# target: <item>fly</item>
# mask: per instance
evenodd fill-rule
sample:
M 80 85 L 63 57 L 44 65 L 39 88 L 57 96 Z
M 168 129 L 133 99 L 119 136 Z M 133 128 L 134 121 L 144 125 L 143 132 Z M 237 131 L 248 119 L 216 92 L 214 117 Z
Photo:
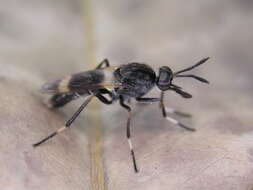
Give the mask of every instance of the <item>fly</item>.
M 74 121 L 93 98 L 96 98 L 103 103 L 108 105 L 118 101 L 123 108 L 127 110 L 128 114 L 126 129 L 126 135 L 128 142 L 135 172 L 138 172 L 138 170 L 131 138 L 130 124 L 131 122 L 131 113 L 132 109 L 128 103 L 129 99 L 134 99 L 139 102 L 150 103 L 155 102 L 159 102 L 159 106 L 161 109 L 163 117 L 173 124 L 190 131 L 195 131 L 195 129 L 185 125 L 173 118 L 168 116 L 167 113 L 183 116 L 191 116 L 188 114 L 164 106 L 164 91 L 173 91 L 184 98 L 192 98 L 192 95 L 173 83 L 174 78 L 192 78 L 204 83 L 209 83 L 206 79 L 192 74 L 183 74 L 205 63 L 210 57 L 201 60 L 194 65 L 185 69 L 175 72 L 174 72 L 167 66 L 160 67 L 158 74 L 148 65 L 144 63 L 139 63 L 135 62 L 115 67 L 110 66 L 109 61 L 105 59 L 93 70 L 83 72 L 64 77 L 64 78 L 47 83 L 41 87 L 41 93 L 47 93 L 52 95 L 48 102 L 49 106 L 54 108 L 58 108 L 82 96 L 87 97 L 83 103 L 73 115 L 65 124 L 65 125 L 37 143 L 33 144 L 35 148 L 46 141 L 69 128 Z M 144 97 L 155 85 L 162 92 L 159 98 Z

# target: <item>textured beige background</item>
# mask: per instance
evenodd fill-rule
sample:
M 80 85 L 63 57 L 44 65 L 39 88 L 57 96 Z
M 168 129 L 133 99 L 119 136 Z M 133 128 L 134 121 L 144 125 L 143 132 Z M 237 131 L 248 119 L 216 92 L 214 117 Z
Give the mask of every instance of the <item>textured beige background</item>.
M 116 104 L 112 106 L 102 106 L 104 134 L 104 157 L 107 188 L 117 190 L 134 189 L 213 190 L 219 189 L 230 190 L 251 190 L 253 186 L 253 151 L 252 86 L 253 74 L 252 54 L 253 42 L 252 29 L 253 3 L 249 0 L 175 1 L 161 1 L 141 0 L 121 1 L 112 0 L 108 1 L 93 1 L 94 22 L 96 27 L 96 39 L 98 60 L 108 57 L 113 65 L 135 61 L 147 62 L 156 68 L 162 65 L 171 66 L 174 71 L 191 65 L 202 57 L 210 56 L 212 59 L 205 65 L 192 72 L 204 76 L 212 82 L 208 87 L 192 80 L 181 79 L 176 82 L 194 95 L 193 99 L 185 100 L 169 91 L 166 96 L 166 105 L 190 112 L 195 116 L 191 119 L 180 119 L 184 122 L 196 128 L 197 132 L 191 133 L 175 127 L 162 118 L 157 105 L 134 105 L 133 132 L 133 141 L 140 173 L 134 174 L 125 136 L 126 112 Z M 63 124 L 78 106 L 78 101 L 58 111 L 49 110 L 42 103 L 44 98 L 37 91 L 43 82 L 74 72 L 87 69 L 85 49 L 85 37 L 83 23 L 81 1 L 64 0 L 24 1 L 1 1 L 0 10 L 0 160 L 0 189 L 9 190 L 50 189 L 90 189 L 90 165 L 86 125 L 89 125 L 87 117 L 98 110 L 88 110 L 78 120 L 73 128 L 37 149 L 32 149 L 31 144 Z M 159 93 L 154 90 L 150 94 L 155 97 Z

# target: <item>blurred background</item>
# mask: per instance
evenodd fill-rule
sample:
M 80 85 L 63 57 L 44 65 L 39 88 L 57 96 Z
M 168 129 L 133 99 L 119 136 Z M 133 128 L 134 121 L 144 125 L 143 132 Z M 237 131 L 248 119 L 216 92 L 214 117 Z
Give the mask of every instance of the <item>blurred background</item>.
M 76 127 L 35 150 L 30 145 L 62 125 L 78 107 L 78 101 L 60 110 L 49 110 L 43 103 L 44 97 L 37 92 L 42 84 L 69 74 L 94 68 L 95 66 L 91 61 L 91 54 L 98 62 L 107 57 L 113 66 L 135 61 L 147 63 L 156 69 L 164 65 L 170 66 L 174 71 L 190 66 L 204 57 L 211 57 L 209 62 L 191 72 L 209 79 L 211 85 L 204 85 L 190 79 L 178 79 L 176 84 L 183 86 L 185 90 L 193 94 L 193 99 L 186 100 L 170 92 L 166 93 L 166 105 L 193 114 L 192 119 L 176 118 L 187 124 L 196 128 L 198 132 L 190 133 L 174 126 L 163 119 L 157 105 L 133 105 L 135 112 L 132 124 L 133 132 L 133 141 L 140 173 L 134 174 L 125 134 L 125 127 L 127 115 L 117 104 L 110 106 L 101 105 L 96 110 L 86 111 L 87 118 L 91 115 L 100 120 L 103 128 L 103 149 L 104 189 L 183 189 L 214 189 L 253 190 L 253 129 L 252 120 L 253 40 L 252 28 L 253 22 L 253 1 L 247 0 L 191 0 L 187 1 L 177 0 L 163 1 L 165 0 L 93 1 L 88 3 L 84 0 L 32 0 L 1 1 L 0 10 L 0 135 L 0 189 L 10 190 L 37 189 L 95 189 L 91 186 L 89 144 L 85 126 L 89 124 L 84 115 L 75 123 Z M 155 88 L 150 94 L 154 97 L 160 94 Z

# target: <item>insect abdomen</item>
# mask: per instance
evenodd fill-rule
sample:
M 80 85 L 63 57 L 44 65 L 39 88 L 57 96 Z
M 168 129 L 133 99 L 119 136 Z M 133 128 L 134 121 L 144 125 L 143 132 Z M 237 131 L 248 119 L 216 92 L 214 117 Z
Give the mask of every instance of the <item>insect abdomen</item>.
M 52 96 L 49 100 L 47 104 L 48 104 L 49 108 L 50 107 L 56 108 L 61 107 L 73 100 L 78 98 L 78 96 L 76 94 L 72 93 L 67 93 L 65 94 L 56 94 Z
M 98 85 L 102 83 L 104 79 L 104 72 L 101 70 L 90 70 L 92 71 L 88 71 L 71 75 L 65 77 L 59 80 L 54 81 L 43 85 L 41 90 L 43 93 L 56 94 L 76 93 L 80 95 L 86 94 L 90 92 L 88 91 L 98 87 Z

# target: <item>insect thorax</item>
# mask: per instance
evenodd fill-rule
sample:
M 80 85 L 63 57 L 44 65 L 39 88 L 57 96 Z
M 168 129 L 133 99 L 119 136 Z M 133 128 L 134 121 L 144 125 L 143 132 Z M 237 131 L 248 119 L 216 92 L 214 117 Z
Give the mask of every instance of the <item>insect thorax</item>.
M 129 63 L 131 64 L 124 65 L 115 70 L 114 74 L 115 78 L 123 85 L 117 91 L 118 94 L 133 97 L 140 97 L 144 95 L 150 91 L 153 87 L 155 85 L 156 75 L 152 68 L 145 64 L 137 63 Z

